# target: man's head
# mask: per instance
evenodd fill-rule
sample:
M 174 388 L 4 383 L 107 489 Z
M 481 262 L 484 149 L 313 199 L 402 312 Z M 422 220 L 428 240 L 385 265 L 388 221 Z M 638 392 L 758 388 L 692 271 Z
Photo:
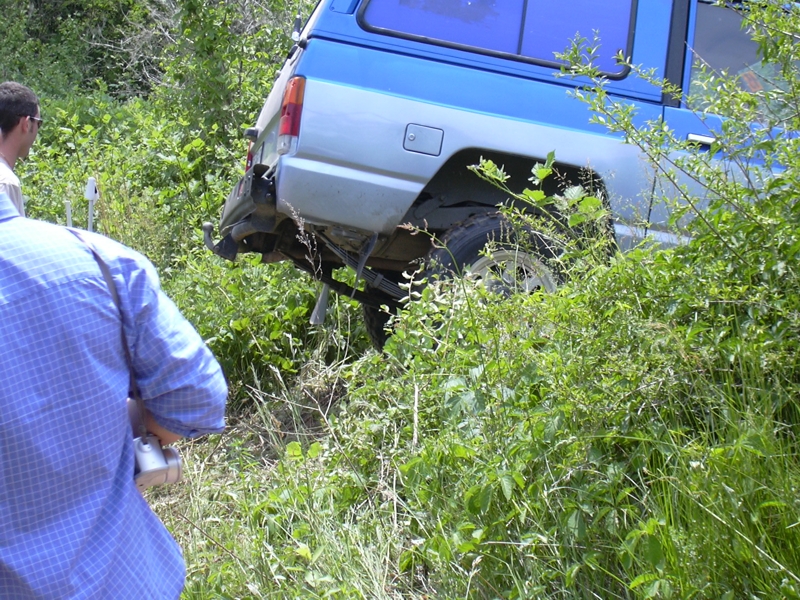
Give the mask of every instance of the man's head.
M 42 123 L 37 96 L 27 87 L 18 83 L 9 81 L 0 84 L 0 144 L 5 152 L 12 154 L 6 157 L 12 164 L 17 158 L 26 158 Z

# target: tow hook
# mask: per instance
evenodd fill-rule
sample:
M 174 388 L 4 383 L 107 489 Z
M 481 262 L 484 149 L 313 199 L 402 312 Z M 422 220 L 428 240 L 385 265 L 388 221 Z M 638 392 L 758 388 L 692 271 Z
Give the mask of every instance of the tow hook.
M 215 245 L 212 236 L 214 228 L 213 224 L 209 222 L 205 222 L 202 226 L 204 243 L 207 248 L 213 252 L 215 252 Z
M 212 237 L 214 227 L 212 223 L 207 222 L 202 225 L 204 245 L 215 254 L 230 261 L 234 261 L 238 253 L 238 243 L 232 239 L 230 234 L 215 244 Z

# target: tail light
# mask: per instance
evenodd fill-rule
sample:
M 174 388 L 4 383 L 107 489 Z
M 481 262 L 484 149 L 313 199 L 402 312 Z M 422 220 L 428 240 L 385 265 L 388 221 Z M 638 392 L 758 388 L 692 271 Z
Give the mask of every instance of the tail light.
M 305 77 L 298 76 L 290 79 L 284 91 L 278 135 L 277 146 L 277 152 L 280 154 L 286 154 L 290 150 L 292 142 L 299 134 L 300 125 L 305 85 Z
M 246 173 L 252 166 L 253 158 L 252 150 L 253 146 L 252 140 L 248 145 L 248 149 L 246 157 L 245 170 Z
M 245 130 L 244 137 L 249 140 L 248 149 L 246 158 L 245 171 L 246 172 L 252 167 L 253 159 L 253 147 L 254 143 L 258 137 L 259 131 L 256 127 L 252 127 Z

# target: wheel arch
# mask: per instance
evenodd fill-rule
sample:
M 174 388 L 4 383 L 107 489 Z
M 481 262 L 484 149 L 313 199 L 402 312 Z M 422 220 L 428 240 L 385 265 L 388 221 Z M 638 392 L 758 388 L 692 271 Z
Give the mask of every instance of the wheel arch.
M 524 189 L 533 187 L 530 181 L 533 166 L 537 163 L 545 164 L 546 157 L 525 156 L 478 148 L 468 148 L 453 154 L 440 168 L 423 189 L 403 219 L 402 223 L 407 223 L 436 232 L 446 231 L 455 224 L 477 214 L 491 210 L 512 200 L 507 192 L 482 179 L 470 170 L 468 166 L 479 164 L 481 159 L 491 160 L 509 176 L 506 184 L 513 193 L 520 194 Z M 588 166 L 579 166 L 555 161 L 553 174 L 542 183 L 542 189 L 549 195 L 557 194 L 572 185 L 582 185 L 599 198 L 610 208 L 605 183 L 600 175 Z

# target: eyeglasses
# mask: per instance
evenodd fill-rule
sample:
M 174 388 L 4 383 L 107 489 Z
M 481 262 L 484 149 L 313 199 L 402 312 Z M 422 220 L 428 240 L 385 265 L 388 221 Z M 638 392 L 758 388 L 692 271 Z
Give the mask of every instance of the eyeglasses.
M 37 127 L 40 129 L 43 123 L 43 119 L 42 118 L 29 115 L 18 115 L 21 117 L 26 117 L 31 120 L 37 123 Z

